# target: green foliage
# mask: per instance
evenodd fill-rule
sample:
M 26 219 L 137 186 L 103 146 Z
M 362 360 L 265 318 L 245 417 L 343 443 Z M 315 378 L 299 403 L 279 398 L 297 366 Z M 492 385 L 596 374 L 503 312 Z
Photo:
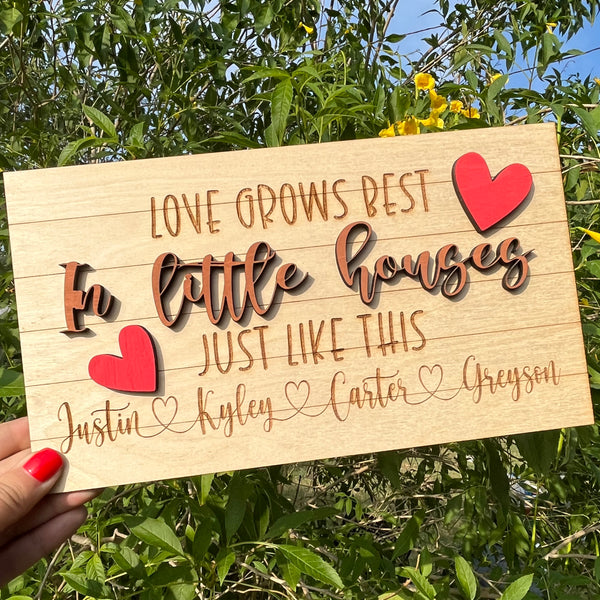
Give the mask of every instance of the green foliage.
M 389 31 L 390 15 L 398 1 L 297 2 L 136 0 L 37 2 L 0 0 L 0 169 L 9 170 L 370 137 L 413 115 L 424 120 L 431 108 L 431 98 L 414 94 L 413 74 L 426 71 L 435 77 L 439 95 L 479 110 L 480 119 L 444 109 L 441 114 L 446 130 L 554 121 L 557 125 L 586 348 L 596 405 L 600 388 L 600 246 L 577 228 L 600 230 L 599 84 L 592 79 L 562 75 L 562 61 L 577 54 L 563 50 L 563 42 L 598 14 L 598 1 L 438 1 L 441 27 L 425 38 L 426 49 L 419 57 L 402 55 L 405 37 Z M 91 518 L 74 539 L 0 591 L 0 598 L 142 598 L 319 598 L 399 600 L 501 598 L 591 598 L 600 596 L 600 557 L 597 523 L 600 518 L 600 436 L 596 426 L 584 428 L 225 474 L 107 490 L 91 505 Z M 0 418 L 7 419 L 24 413 L 20 350 L 5 206 L 0 204 Z M 520 71 L 524 87 L 514 87 Z M 422 132 L 439 128 L 431 123 Z
M 466 600 L 474 600 L 477 593 L 477 583 L 470 565 L 464 558 L 457 556 L 455 559 L 456 574 L 460 589 L 463 595 Z

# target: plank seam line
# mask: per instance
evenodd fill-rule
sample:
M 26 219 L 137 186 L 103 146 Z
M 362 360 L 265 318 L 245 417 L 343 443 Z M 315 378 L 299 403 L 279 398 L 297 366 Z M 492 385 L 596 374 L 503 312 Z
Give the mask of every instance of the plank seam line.
M 438 237 L 450 235 L 473 233 L 473 229 L 455 231 L 439 232 L 402 236 L 383 237 L 375 239 L 374 243 L 380 241 L 385 242 L 407 240 L 418 238 L 433 237 Z M 521 229 L 549 225 L 568 224 L 568 219 L 563 220 L 547 221 L 542 222 L 508 225 L 491 229 L 491 232 L 515 228 Z M 319 244 L 286 248 L 279 248 L 273 250 L 278 253 L 296 251 L 331 248 L 335 248 L 335 243 Z M 92 272 L 97 272 L 121 269 L 135 268 L 151 266 L 155 263 L 140 263 L 136 264 L 94 268 Z M 65 272 L 54 272 L 13 277 L 14 281 L 53 276 L 62 276 Z M 201 259 L 191 259 L 185 258 L 180 260 L 186 262 L 186 266 L 192 266 L 191 261 L 201 261 Z M 245 257 L 247 253 L 235 252 L 235 256 L 239 258 Z M 352 242 L 353 246 L 363 243 L 357 240 Z M 214 260 L 221 260 L 225 257 L 217 256 Z
M 426 342 L 448 340 L 469 337 L 493 335 L 518 331 L 564 327 L 565 328 L 579 325 L 580 321 L 572 322 L 545 324 L 500 330 L 476 332 L 445 336 L 426 338 Z M 91 380 L 88 378 L 83 379 L 69 380 L 64 380 L 56 382 L 49 382 L 29 384 L 25 388 L 41 387 L 83 382 Z M 167 373 L 177 371 L 200 368 L 200 365 L 189 365 L 189 366 L 170 368 L 172 369 L 157 369 L 157 373 Z M 266 360 L 279 360 L 288 357 L 288 354 L 274 356 L 267 356 Z M 340 351 L 364 349 L 364 345 L 340 349 Z M 413 340 L 407 340 L 406 344 L 422 341 L 420 338 Z M 247 362 L 248 358 L 241 361 L 232 361 L 232 364 L 238 364 L 242 362 Z M 403 352 L 398 352 L 397 356 L 404 356 L 408 351 Z M 332 354 L 333 350 L 323 351 L 323 354 Z M 301 357 L 302 353 L 292 354 L 292 357 Z M 380 348 L 377 344 L 373 344 L 372 349 Z M 260 359 L 255 360 L 260 364 Z M 401 346 L 404 342 L 398 342 Z M 308 357 L 311 352 L 307 352 Z M 386 343 L 387 346 L 391 345 Z

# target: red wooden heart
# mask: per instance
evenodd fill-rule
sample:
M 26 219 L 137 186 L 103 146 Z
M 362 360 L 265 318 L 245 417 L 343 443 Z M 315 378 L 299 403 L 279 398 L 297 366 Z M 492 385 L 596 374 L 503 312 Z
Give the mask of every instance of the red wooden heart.
M 484 232 L 498 223 L 509 215 L 527 199 L 533 188 L 533 181 L 531 173 L 525 165 L 518 163 L 509 165 L 492 178 L 485 159 L 477 153 L 471 152 L 460 157 L 453 166 L 452 174 L 455 190 L 467 215 L 476 229 L 480 232 Z
M 117 391 L 130 392 L 156 392 L 157 384 L 156 355 L 151 336 L 146 329 L 138 325 L 130 325 L 122 329 L 119 334 L 119 346 L 123 357 L 106 354 L 95 356 L 90 360 L 88 367 L 89 374 L 93 381 L 103 386 Z

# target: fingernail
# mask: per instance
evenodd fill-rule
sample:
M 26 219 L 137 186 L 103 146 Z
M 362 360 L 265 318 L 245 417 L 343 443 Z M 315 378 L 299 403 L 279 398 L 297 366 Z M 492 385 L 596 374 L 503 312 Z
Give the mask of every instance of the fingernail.
M 53 449 L 46 448 L 33 455 L 23 466 L 28 473 L 40 482 L 45 482 L 49 480 L 60 470 L 63 465 L 63 460 L 61 455 Z

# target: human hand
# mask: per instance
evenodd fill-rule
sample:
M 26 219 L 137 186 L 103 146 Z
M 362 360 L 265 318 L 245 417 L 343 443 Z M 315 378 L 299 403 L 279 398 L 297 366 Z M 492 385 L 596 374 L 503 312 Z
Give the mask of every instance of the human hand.
M 86 519 L 87 511 L 82 505 L 97 495 L 98 491 L 73 492 L 61 494 L 48 495 L 58 478 L 63 467 L 62 456 L 53 450 L 43 450 L 33 454 L 29 451 L 30 443 L 28 423 L 26 417 L 13 421 L 0 424 L 0 586 L 3 586 L 53 550 L 72 535 Z

